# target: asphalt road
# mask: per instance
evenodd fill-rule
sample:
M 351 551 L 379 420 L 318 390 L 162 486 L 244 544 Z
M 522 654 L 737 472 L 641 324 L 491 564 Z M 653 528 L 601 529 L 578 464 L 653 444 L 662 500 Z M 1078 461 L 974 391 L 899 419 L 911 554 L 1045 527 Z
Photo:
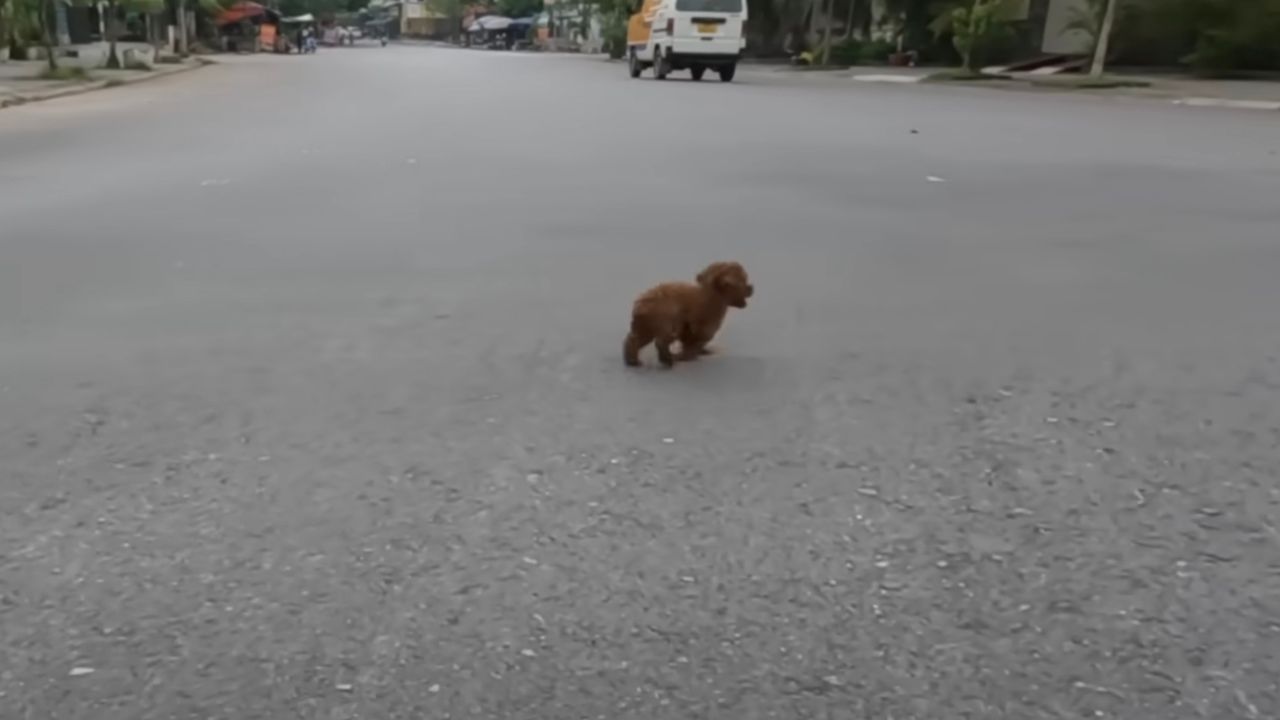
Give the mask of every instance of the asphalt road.
M 0 715 L 6 720 L 385 720 L 402 718 L 1031 720 L 1073 718 L 1257 720 L 1280 717 L 1280 125 L 1267 113 L 1194 110 L 1161 103 L 965 89 L 860 85 L 828 78 L 745 72 L 737 83 L 629 80 L 623 67 L 598 60 L 401 47 L 320 51 L 315 57 L 237 59 L 183 76 L 0 112 Z M 624 369 L 620 354 L 631 297 L 655 281 L 688 277 L 715 259 L 742 260 L 758 288 L 750 308 L 730 314 L 717 356 L 670 371 Z

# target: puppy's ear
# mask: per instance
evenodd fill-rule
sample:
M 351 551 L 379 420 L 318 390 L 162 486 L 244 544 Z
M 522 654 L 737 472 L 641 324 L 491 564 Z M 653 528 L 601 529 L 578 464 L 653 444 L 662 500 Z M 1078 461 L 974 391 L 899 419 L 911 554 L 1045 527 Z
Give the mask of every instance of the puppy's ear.
M 704 287 L 711 288 L 716 288 L 721 284 L 720 280 L 724 270 L 723 263 L 717 262 L 709 265 L 702 271 L 698 274 L 696 279 L 698 284 Z

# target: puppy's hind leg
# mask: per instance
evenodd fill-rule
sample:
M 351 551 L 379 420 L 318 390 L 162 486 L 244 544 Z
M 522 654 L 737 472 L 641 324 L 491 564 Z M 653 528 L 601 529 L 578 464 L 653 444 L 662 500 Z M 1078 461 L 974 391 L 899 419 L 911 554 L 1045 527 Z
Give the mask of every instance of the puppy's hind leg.
M 632 367 L 637 367 L 641 365 L 639 357 L 640 350 L 647 345 L 653 340 L 653 336 L 642 329 L 633 324 L 632 330 L 627 336 L 624 342 L 623 354 L 625 365 Z
M 677 338 L 675 332 L 665 332 L 657 335 L 654 340 L 655 347 L 657 351 L 660 363 L 664 366 L 668 368 L 672 367 L 675 363 L 675 357 L 672 352 L 671 345 Z

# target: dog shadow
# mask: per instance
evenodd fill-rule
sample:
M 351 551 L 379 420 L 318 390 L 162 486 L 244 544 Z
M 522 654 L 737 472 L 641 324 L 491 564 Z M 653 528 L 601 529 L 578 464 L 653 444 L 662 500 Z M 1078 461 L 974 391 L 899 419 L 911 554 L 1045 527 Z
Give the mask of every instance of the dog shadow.
M 680 394 L 720 394 L 741 392 L 754 388 L 766 386 L 787 370 L 776 362 L 760 357 L 717 353 L 693 361 L 677 362 L 673 368 L 665 368 L 650 359 L 642 368 L 625 368 L 626 372 L 647 386 L 658 383 Z

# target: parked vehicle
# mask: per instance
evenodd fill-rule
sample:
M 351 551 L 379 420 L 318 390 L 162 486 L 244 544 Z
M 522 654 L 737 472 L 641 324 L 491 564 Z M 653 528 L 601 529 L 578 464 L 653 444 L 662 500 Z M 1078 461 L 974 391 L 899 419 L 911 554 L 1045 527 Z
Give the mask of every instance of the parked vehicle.
M 645 0 L 640 11 L 629 18 L 627 33 L 629 71 L 632 78 L 638 78 L 645 69 L 651 68 L 656 79 L 662 80 L 675 70 L 689 70 L 694 80 L 701 80 L 708 69 L 714 70 L 725 83 L 732 80 L 745 43 L 744 24 L 747 18 L 747 0 Z

